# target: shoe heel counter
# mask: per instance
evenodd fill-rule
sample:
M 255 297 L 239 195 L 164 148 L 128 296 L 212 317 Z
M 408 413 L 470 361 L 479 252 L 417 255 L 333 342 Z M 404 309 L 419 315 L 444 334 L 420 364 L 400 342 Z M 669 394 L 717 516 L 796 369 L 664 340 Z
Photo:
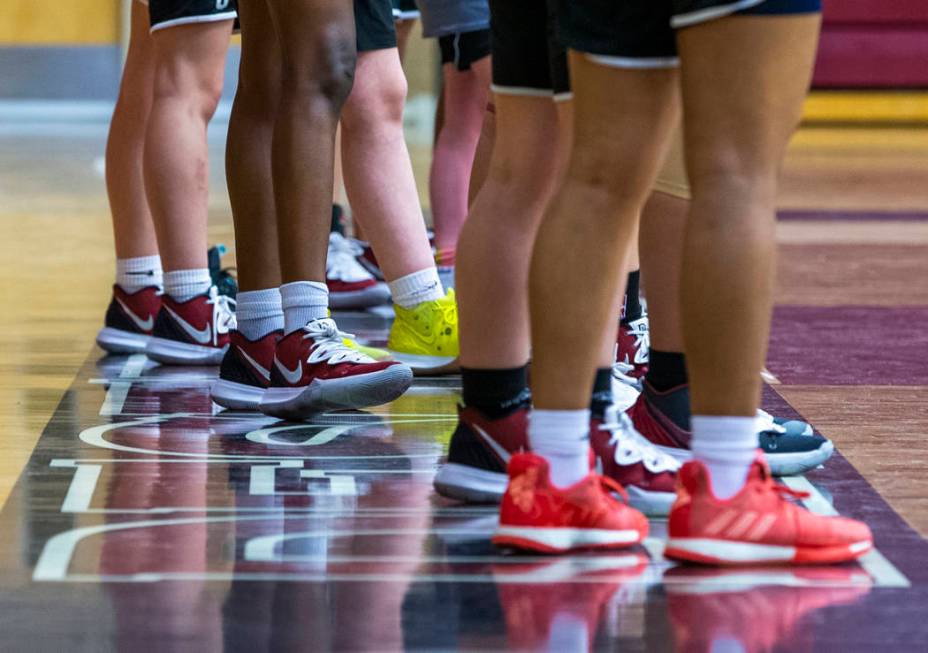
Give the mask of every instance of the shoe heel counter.
M 142 333 L 139 329 L 124 313 L 114 298 L 110 302 L 104 317 L 104 326 L 134 333 Z
M 454 463 L 498 473 L 506 473 L 507 469 L 506 461 L 500 459 L 474 432 L 469 425 L 459 422 L 450 440 L 448 458 L 448 462 Z
M 246 366 L 235 352 L 232 346 L 224 355 L 220 365 L 219 378 L 226 381 L 258 387 L 265 387 L 263 381 Z

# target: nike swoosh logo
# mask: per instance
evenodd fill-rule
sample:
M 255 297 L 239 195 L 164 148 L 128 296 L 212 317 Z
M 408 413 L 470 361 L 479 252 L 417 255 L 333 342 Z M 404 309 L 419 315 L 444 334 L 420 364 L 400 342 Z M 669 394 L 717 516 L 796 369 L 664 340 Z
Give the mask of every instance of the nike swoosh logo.
M 302 363 L 298 362 L 297 368 L 291 371 L 285 366 L 275 357 L 274 361 L 278 370 L 291 385 L 295 385 L 299 384 L 303 377 Z
M 499 457 L 507 466 L 511 458 L 511 454 L 479 426 L 475 424 L 473 427 L 478 434 L 486 443 Z
M 261 365 L 254 359 L 249 355 L 240 347 L 237 348 L 239 352 L 261 375 L 266 381 L 270 382 L 270 371 Z
M 179 315 L 169 307 L 165 306 L 165 308 L 175 319 L 181 327 L 192 339 L 201 344 L 206 345 L 210 343 L 211 335 L 211 328 L 209 324 L 202 330 L 199 330 L 195 328 L 187 322 Z
M 140 318 L 129 308 L 127 304 L 117 297 L 115 297 L 116 301 L 140 330 L 145 331 L 151 331 L 154 324 L 154 318 L 150 315 L 145 321 Z

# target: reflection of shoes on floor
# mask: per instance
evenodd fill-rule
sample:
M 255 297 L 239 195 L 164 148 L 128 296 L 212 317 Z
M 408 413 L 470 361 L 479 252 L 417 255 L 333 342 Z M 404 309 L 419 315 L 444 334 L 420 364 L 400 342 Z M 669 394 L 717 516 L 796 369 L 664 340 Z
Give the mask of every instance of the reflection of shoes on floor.
M 873 581 L 861 569 L 841 567 L 797 569 L 716 570 L 693 567 L 673 567 L 664 574 L 668 613 L 674 634 L 676 649 L 685 653 L 721 650 L 717 645 L 728 645 L 729 649 L 748 653 L 778 650 L 794 650 L 805 649 L 798 644 L 809 639 L 799 631 L 801 621 L 811 613 L 831 606 L 852 604 L 868 594 Z
M 614 498 L 612 492 L 624 495 L 624 490 L 611 479 L 592 473 L 574 485 L 561 489 L 550 483 L 548 462 L 544 458 L 530 453 L 512 455 L 509 467 L 509 482 L 500 508 L 500 525 L 493 539 L 495 545 L 551 553 L 560 553 L 575 549 L 596 548 L 628 548 L 640 542 L 648 533 L 648 520 L 639 512 Z
M 597 631 L 605 607 L 623 584 L 635 580 L 647 569 L 648 558 L 639 553 L 627 553 L 564 559 L 527 564 L 493 564 L 493 573 L 505 615 L 509 647 L 514 650 L 527 651 L 588 651 Z
M 527 424 L 528 408 L 518 408 L 505 417 L 490 419 L 473 407 L 459 407 L 457 426 L 451 438 L 447 461 L 439 470 L 434 481 L 436 491 L 446 497 L 459 500 L 478 503 L 498 503 L 506 490 L 507 479 L 506 468 L 513 453 L 528 450 Z
M 435 368 L 452 362 L 459 355 L 458 336 L 458 319 L 454 290 L 449 290 L 444 298 L 437 300 L 424 302 L 411 309 L 406 309 L 398 305 L 394 307 L 396 316 L 389 335 L 388 348 L 395 359 L 416 368 Z
M 96 342 L 105 351 L 116 354 L 125 354 L 144 353 L 154 327 L 156 317 L 161 307 L 161 294 L 157 287 L 142 288 L 134 293 L 127 293 L 118 285 L 114 285 L 112 298 L 105 315 L 104 326 L 97 334 Z
M 642 392 L 633 406 L 627 411 L 636 429 L 646 438 L 664 452 L 683 462 L 691 459 L 690 442 L 691 436 L 687 423 L 685 428 L 676 422 L 670 415 L 684 415 L 688 423 L 689 407 L 689 387 L 685 385 L 660 393 L 645 380 Z M 778 424 L 765 413 L 758 416 L 759 445 L 764 452 L 773 474 L 777 476 L 791 475 L 804 473 L 819 466 L 832 456 L 834 449 L 832 442 L 819 435 L 806 435 L 806 422 L 792 421 L 788 427 Z
M 275 331 L 255 341 L 250 340 L 237 330 L 230 333 L 230 346 L 225 355 L 220 366 L 219 379 L 212 385 L 211 396 L 218 405 L 228 409 L 256 411 L 263 395 L 269 384 L 277 341 L 283 336 L 282 331 Z
M 664 554 L 666 558 L 714 565 L 777 564 L 825 564 L 847 562 L 860 557 L 872 548 L 872 535 L 866 524 L 848 518 L 817 515 L 793 503 L 787 499 L 805 498 L 803 494 L 774 483 L 761 453 L 751 465 L 746 483 L 740 492 L 727 500 L 719 500 L 713 495 L 708 469 L 698 461 L 688 462 L 679 472 L 679 497 L 670 514 L 668 526 L 668 541 Z
M 228 347 L 229 334 L 235 327 L 234 300 L 220 294 L 214 285 L 207 293 L 195 297 L 185 302 L 176 302 L 166 293 L 162 298 L 162 307 L 155 321 L 152 334 L 146 348 L 146 356 L 163 364 L 186 365 L 219 365 Z
M 356 258 L 364 253 L 355 243 L 336 232 L 331 232 L 329 238 L 326 271 L 326 281 L 329 291 L 329 304 L 334 309 L 361 309 L 386 303 L 390 298 L 390 291 L 386 284 L 376 279 Z
M 343 345 L 344 336 L 331 318 L 324 318 L 307 323 L 306 327 L 284 336 L 277 344 L 269 389 L 264 393 L 259 407 L 262 412 L 279 418 L 303 420 L 314 414 L 328 410 L 360 408 L 385 404 L 399 397 L 412 383 L 412 372 L 407 366 L 391 361 L 377 361 Z
M 612 407 L 606 411 L 605 421 L 591 420 L 591 445 L 597 456 L 598 466 L 602 474 L 617 482 L 625 489 L 631 506 L 650 516 L 666 516 L 676 498 L 676 473 L 681 465 L 674 458 L 658 449 L 636 431 L 627 414 Z
M 646 314 L 639 319 L 627 323 L 621 322 L 618 329 L 615 351 L 615 360 L 612 371 L 614 378 L 636 389 L 641 391 L 641 384 L 648 370 L 650 342 L 649 337 L 649 320 Z

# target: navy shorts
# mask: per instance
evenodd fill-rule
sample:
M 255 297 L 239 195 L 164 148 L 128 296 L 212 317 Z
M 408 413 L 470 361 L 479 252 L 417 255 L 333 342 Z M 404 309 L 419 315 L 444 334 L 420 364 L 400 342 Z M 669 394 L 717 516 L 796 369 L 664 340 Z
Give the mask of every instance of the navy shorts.
M 397 40 L 394 19 L 393 6 L 391 0 L 354 0 L 354 7 L 357 43 L 357 52 L 363 52 L 393 48 L 397 47 Z
M 569 99 L 570 87 L 566 50 L 559 41 L 556 14 L 556 3 L 551 0 L 490 0 L 493 91 L 498 94 L 549 97 L 560 99 Z
M 490 55 L 490 37 L 488 28 L 468 32 L 444 35 L 438 38 L 442 65 L 452 63 L 458 71 L 465 71 L 470 69 L 473 63 L 485 57 Z
M 416 4 L 415 0 L 392 0 L 392 6 L 393 16 L 395 20 L 414 20 L 420 18 L 420 12 Z
M 237 0 L 149 0 L 143 4 L 148 4 L 151 30 L 154 31 L 180 25 L 228 20 L 235 20 L 237 16 Z
M 622 0 L 557 0 L 560 40 L 569 48 L 592 55 L 602 63 L 627 68 L 659 68 L 672 67 L 678 65 L 675 30 L 734 14 L 745 15 L 774 15 L 816 13 L 821 12 L 821 0 Z

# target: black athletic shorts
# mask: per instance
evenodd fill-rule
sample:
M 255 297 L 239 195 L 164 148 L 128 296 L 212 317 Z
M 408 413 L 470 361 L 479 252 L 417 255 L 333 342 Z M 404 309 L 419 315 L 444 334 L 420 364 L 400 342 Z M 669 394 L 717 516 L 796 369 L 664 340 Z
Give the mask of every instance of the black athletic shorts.
M 393 16 L 395 20 L 414 20 L 420 18 L 420 12 L 415 0 L 392 0 L 392 4 Z
M 149 11 L 151 31 L 154 31 L 180 25 L 227 20 L 233 20 L 237 18 L 237 0 L 139 0 L 149 5 Z
M 772 15 L 816 13 L 821 11 L 821 0 L 622 0 L 558 0 L 559 37 L 567 47 L 591 55 L 594 60 L 607 65 L 630 68 L 663 68 L 676 66 L 678 62 L 674 30 L 687 27 L 733 14 Z
M 501 94 L 552 97 L 565 100 L 571 95 L 566 50 L 559 42 L 556 15 L 556 3 L 551 0 L 490 0 L 493 92 Z
M 391 0 L 354 0 L 354 7 L 358 52 L 363 52 L 393 48 L 397 47 L 397 42 L 392 3 Z
M 490 55 L 490 30 L 486 29 L 445 35 L 438 38 L 441 55 L 441 64 L 453 63 L 458 71 L 464 71 L 469 70 L 474 62 Z

